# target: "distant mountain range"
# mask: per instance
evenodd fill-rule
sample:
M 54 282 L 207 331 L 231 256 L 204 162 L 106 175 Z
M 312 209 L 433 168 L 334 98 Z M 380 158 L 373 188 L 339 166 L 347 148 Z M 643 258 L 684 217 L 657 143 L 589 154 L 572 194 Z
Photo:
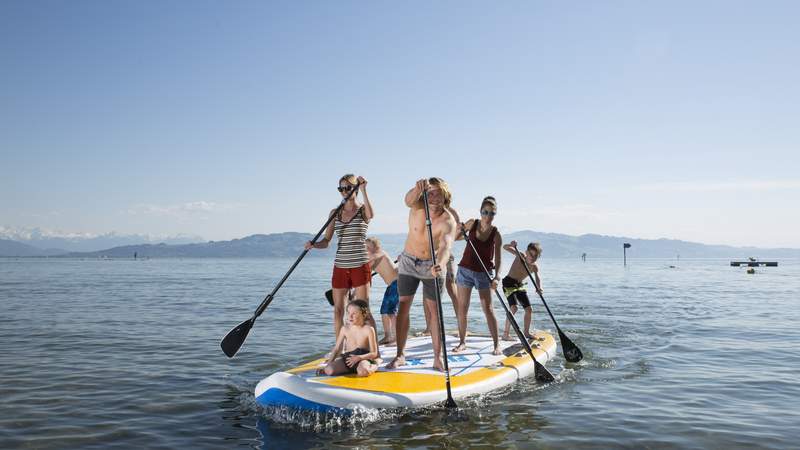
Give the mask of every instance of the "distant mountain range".
M 181 235 L 173 236 L 155 236 L 135 234 L 122 234 L 113 232 L 97 235 L 85 233 L 73 233 L 56 231 L 39 228 L 18 228 L 0 225 L 0 240 L 10 240 L 29 245 L 39 249 L 58 249 L 58 253 L 75 252 L 91 252 L 120 246 L 144 244 L 185 244 L 203 242 L 202 238 L 198 236 Z M 38 255 L 25 255 L 29 256 L 40 256 Z
M 633 246 L 627 250 L 628 257 L 665 258 L 732 258 L 743 259 L 751 256 L 765 259 L 800 258 L 800 249 L 771 249 L 709 245 L 678 240 L 661 239 L 653 240 L 618 237 L 589 234 L 578 236 L 530 231 L 520 231 L 504 235 L 504 242 L 517 241 L 521 249 L 529 242 L 540 242 L 543 248 L 543 258 L 578 258 L 584 252 L 588 258 L 621 258 L 623 243 L 629 243 Z M 175 244 L 159 243 L 115 246 L 104 250 L 87 252 L 71 252 L 64 249 L 44 249 L 12 240 L 0 239 L 0 256 L 11 257 L 36 257 L 51 256 L 93 258 L 131 258 L 135 255 L 140 258 L 269 257 L 289 257 L 299 255 L 305 242 L 312 238 L 313 234 L 294 232 L 258 234 L 227 241 L 212 241 L 201 243 Z M 393 255 L 399 254 L 406 238 L 405 234 L 377 234 L 386 250 Z M 335 241 L 327 250 L 312 250 L 308 256 L 332 256 Z M 464 242 L 457 242 L 454 251 L 458 258 L 464 250 Z

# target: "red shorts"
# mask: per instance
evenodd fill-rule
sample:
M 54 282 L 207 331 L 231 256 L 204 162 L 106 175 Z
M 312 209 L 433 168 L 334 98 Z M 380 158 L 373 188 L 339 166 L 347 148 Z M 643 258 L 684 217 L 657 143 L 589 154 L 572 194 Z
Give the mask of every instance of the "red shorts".
M 334 266 L 332 280 L 332 287 L 336 289 L 348 289 L 361 286 L 371 282 L 371 270 L 369 262 L 356 268 L 341 268 Z

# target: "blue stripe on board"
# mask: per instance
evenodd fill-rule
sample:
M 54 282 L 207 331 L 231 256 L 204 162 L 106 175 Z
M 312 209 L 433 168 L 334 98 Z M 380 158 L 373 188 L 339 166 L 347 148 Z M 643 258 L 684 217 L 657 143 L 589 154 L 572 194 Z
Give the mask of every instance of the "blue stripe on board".
M 315 402 L 302 398 L 275 387 L 269 389 L 256 398 L 257 403 L 263 406 L 285 406 L 293 408 L 323 412 L 330 412 L 340 414 L 349 414 L 353 412 L 348 409 L 330 406 Z

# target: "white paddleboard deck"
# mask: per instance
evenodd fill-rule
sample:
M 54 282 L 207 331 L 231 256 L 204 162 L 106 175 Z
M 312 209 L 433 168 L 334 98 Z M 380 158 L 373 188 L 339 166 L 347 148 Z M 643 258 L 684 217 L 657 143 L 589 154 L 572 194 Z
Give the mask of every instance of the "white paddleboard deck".
M 289 370 L 275 373 L 259 382 L 255 390 L 256 401 L 263 406 L 284 406 L 294 408 L 347 413 L 357 408 L 382 408 L 419 407 L 446 401 L 445 373 L 432 370 L 433 353 L 430 336 L 408 338 L 406 349 L 406 365 L 395 369 L 387 369 L 386 365 L 395 357 L 397 347 L 380 347 L 382 361 L 377 372 L 367 377 L 359 377 L 354 374 L 334 376 L 316 375 L 317 368 L 323 367 L 325 359 L 318 359 Z M 449 351 L 459 342 L 457 336 L 446 336 L 452 394 L 455 399 L 488 392 L 505 386 L 534 373 L 534 364 L 518 340 L 501 341 L 502 355 L 492 355 L 493 345 L 491 338 L 484 336 L 469 336 L 466 341 L 467 350 L 457 353 Z M 536 331 L 534 340 L 529 340 L 537 361 L 544 364 L 556 354 L 556 343 L 552 335 L 542 331 Z

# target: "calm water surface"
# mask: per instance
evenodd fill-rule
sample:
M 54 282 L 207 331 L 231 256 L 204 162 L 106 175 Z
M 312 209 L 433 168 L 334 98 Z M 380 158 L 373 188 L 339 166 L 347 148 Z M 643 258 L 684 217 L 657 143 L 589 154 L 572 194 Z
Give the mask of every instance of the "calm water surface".
M 545 386 L 528 379 L 502 391 L 460 402 L 456 414 L 437 408 L 413 411 L 364 411 L 351 419 L 257 408 L 251 392 L 259 380 L 271 373 L 325 353 L 332 343 L 331 309 L 322 295 L 328 287 L 331 262 L 324 258 L 306 258 L 253 329 L 238 357 L 229 361 L 217 346 L 223 334 L 250 315 L 294 259 L 76 260 L 54 259 L 0 259 L 0 448 L 347 448 L 351 447 L 432 448 L 502 447 L 509 448 L 800 448 L 800 294 L 800 261 L 782 261 L 780 267 L 760 269 L 752 276 L 722 260 L 634 260 L 624 269 L 619 261 L 546 260 L 541 264 L 546 297 L 563 330 L 584 350 L 585 360 L 578 364 L 567 364 L 560 356 L 548 364 L 558 381 Z M 538 302 L 533 319 L 536 328 L 555 330 Z M 486 332 L 475 298 L 469 329 Z M 412 309 L 412 330 L 424 327 L 419 298 Z M 445 302 L 447 329 L 456 328 L 451 305 Z M 376 281 L 371 298 L 380 299 L 384 283 Z

